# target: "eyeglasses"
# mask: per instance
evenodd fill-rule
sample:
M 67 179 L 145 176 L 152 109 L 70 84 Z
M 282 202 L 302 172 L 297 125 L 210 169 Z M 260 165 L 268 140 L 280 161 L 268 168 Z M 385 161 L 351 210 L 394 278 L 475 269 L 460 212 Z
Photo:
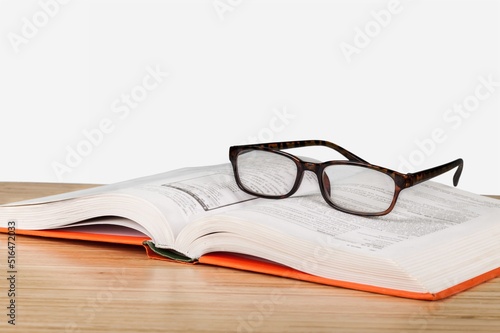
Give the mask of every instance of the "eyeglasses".
M 260 197 L 274 199 L 281 199 L 293 195 L 299 188 L 305 171 L 310 171 L 316 174 L 322 196 L 329 205 L 336 209 L 347 213 L 364 216 L 379 216 L 388 214 L 395 206 L 399 193 L 403 190 L 425 181 L 458 167 L 453 177 L 453 185 L 457 186 L 463 167 L 463 160 L 459 159 L 436 167 L 414 173 L 405 174 L 385 168 L 371 164 L 343 148 L 328 141 L 314 140 L 307 140 L 244 145 L 230 147 L 229 155 L 237 184 L 241 190 L 249 194 Z M 310 146 L 324 146 L 335 150 L 348 159 L 316 163 L 303 160 L 282 150 Z

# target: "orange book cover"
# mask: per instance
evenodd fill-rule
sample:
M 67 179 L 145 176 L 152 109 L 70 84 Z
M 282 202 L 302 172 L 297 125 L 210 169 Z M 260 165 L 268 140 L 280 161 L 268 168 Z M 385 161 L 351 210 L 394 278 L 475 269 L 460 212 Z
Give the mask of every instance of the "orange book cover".
M 54 238 L 68 239 L 99 242 L 119 244 L 136 245 L 142 245 L 144 241 L 149 240 L 148 236 L 131 236 L 119 235 L 103 234 L 80 232 L 59 229 L 51 230 L 26 230 L 16 229 L 16 235 L 23 235 L 43 237 Z M 7 233 L 9 229 L 0 227 L 0 233 Z
M 324 278 L 302 272 L 286 266 L 254 257 L 222 252 L 207 253 L 193 263 L 205 264 L 254 272 L 272 275 L 284 278 L 288 278 L 333 286 L 400 297 L 421 300 L 427 300 L 431 301 L 446 298 L 480 284 L 496 277 L 500 277 L 500 267 L 441 291 L 437 293 L 421 293 L 385 288 L 374 286 Z M 175 260 L 165 257 L 157 253 L 145 243 L 150 239 L 146 236 L 128 236 L 92 233 L 59 230 L 21 230 L 17 229 L 15 234 L 22 235 L 55 238 L 80 240 L 98 242 L 144 246 L 148 257 L 152 259 L 168 261 L 175 261 Z M 7 228 L 0 228 L 0 232 L 7 233 Z

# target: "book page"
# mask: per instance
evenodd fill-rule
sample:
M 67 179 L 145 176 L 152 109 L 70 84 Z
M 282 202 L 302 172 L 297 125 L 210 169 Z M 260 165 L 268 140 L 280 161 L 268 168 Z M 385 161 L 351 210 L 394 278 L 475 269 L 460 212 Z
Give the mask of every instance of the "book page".
M 157 194 L 172 201 L 180 209 L 183 219 L 188 219 L 195 215 L 201 214 L 221 209 L 242 203 L 256 198 L 241 191 L 236 185 L 232 171 L 226 165 L 193 174 L 181 179 L 165 179 L 158 182 L 141 185 L 132 189 L 135 191 L 141 191 Z
M 326 246 L 358 252 L 371 253 L 385 252 L 390 251 L 391 246 L 410 240 L 427 236 L 490 214 L 492 209 L 497 211 L 500 217 L 500 201 L 476 195 L 437 183 L 425 182 L 402 192 L 394 210 L 386 216 L 376 217 L 362 217 L 340 212 L 329 206 L 319 194 L 295 197 L 281 200 L 268 200 L 227 213 L 235 218 L 265 225 L 297 238 L 306 240 Z
M 103 234 L 125 236 L 145 236 L 152 237 L 148 233 L 148 231 L 134 221 L 124 218 L 109 216 L 108 216 L 86 220 L 69 225 L 59 229 L 53 229 L 56 230 L 61 230 L 77 232 Z
M 176 236 L 187 224 L 196 219 L 247 206 L 252 206 L 261 199 L 245 193 L 237 186 L 230 163 L 197 169 L 179 176 L 158 179 L 121 190 L 120 193 L 127 193 L 142 198 L 155 205 L 166 217 Z M 317 181 L 314 177 L 304 177 L 303 184 L 304 189 L 318 189 Z
M 0 217 L 3 214 L 20 216 L 21 211 L 25 212 L 28 216 L 23 216 L 23 224 L 28 228 L 58 228 L 75 222 L 105 215 L 113 215 L 135 220 L 143 226 L 157 243 L 158 247 L 165 247 L 172 246 L 173 240 L 182 229 L 191 221 L 201 216 L 216 214 L 239 207 L 253 204 L 260 199 L 245 193 L 239 189 L 236 183 L 231 165 L 227 163 L 220 165 L 182 169 L 114 184 L 19 202 L 6 205 L 0 210 Z M 304 177 L 304 188 L 317 188 L 314 177 Z M 56 219 L 46 214 L 42 216 L 41 213 L 58 208 L 59 213 Z

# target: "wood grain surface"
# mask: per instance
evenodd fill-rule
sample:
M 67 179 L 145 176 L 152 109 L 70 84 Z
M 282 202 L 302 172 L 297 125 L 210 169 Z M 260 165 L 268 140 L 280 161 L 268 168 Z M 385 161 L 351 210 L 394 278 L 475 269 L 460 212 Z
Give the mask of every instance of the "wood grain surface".
M 15 291 L 15 326 L 8 323 L 10 299 L 8 292 L 11 287 L 7 263 L 7 235 L 0 234 L 0 332 L 193 332 L 197 331 L 220 332 L 488 332 L 500 332 L 500 279 L 496 279 L 444 300 L 433 302 L 411 300 L 332 287 L 259 274 L 210 266 L 177 264 L 148 259 L 143 249 L 137 247 L 30 237 L 17 235 L 15 245 L 16 256 Z M 81 184 L 0 183 L 0 202 L 4 203 L 94 186 Z

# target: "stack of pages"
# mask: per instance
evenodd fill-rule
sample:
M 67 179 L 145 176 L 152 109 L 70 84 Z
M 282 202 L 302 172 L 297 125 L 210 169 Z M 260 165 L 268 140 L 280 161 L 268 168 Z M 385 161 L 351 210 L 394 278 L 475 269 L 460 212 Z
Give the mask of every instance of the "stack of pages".
M 144 245 L 151 258 L 218 265 L 349 288 L 411 298 L 431 300 L 444 298 L 500 275 L 500 201 L 470 193 L 434 182 L 425 182 L 401 192 L 395 208 L 389 215 L 378 217 L 363 217 L 342 213 L 330 207 L 320 195 L 315 175 L 305 176 L 299 192 L 290 198 L 279 200 L 256 198 L 240 191 L 235 182 L 231 166 L 226 164 L 197 168 L 187 168 L 115 184 L 96 187 L 91 189 L 0 206 L 0 228 L 7 233 L 9 225 L 15 224 L 18 234 Z

